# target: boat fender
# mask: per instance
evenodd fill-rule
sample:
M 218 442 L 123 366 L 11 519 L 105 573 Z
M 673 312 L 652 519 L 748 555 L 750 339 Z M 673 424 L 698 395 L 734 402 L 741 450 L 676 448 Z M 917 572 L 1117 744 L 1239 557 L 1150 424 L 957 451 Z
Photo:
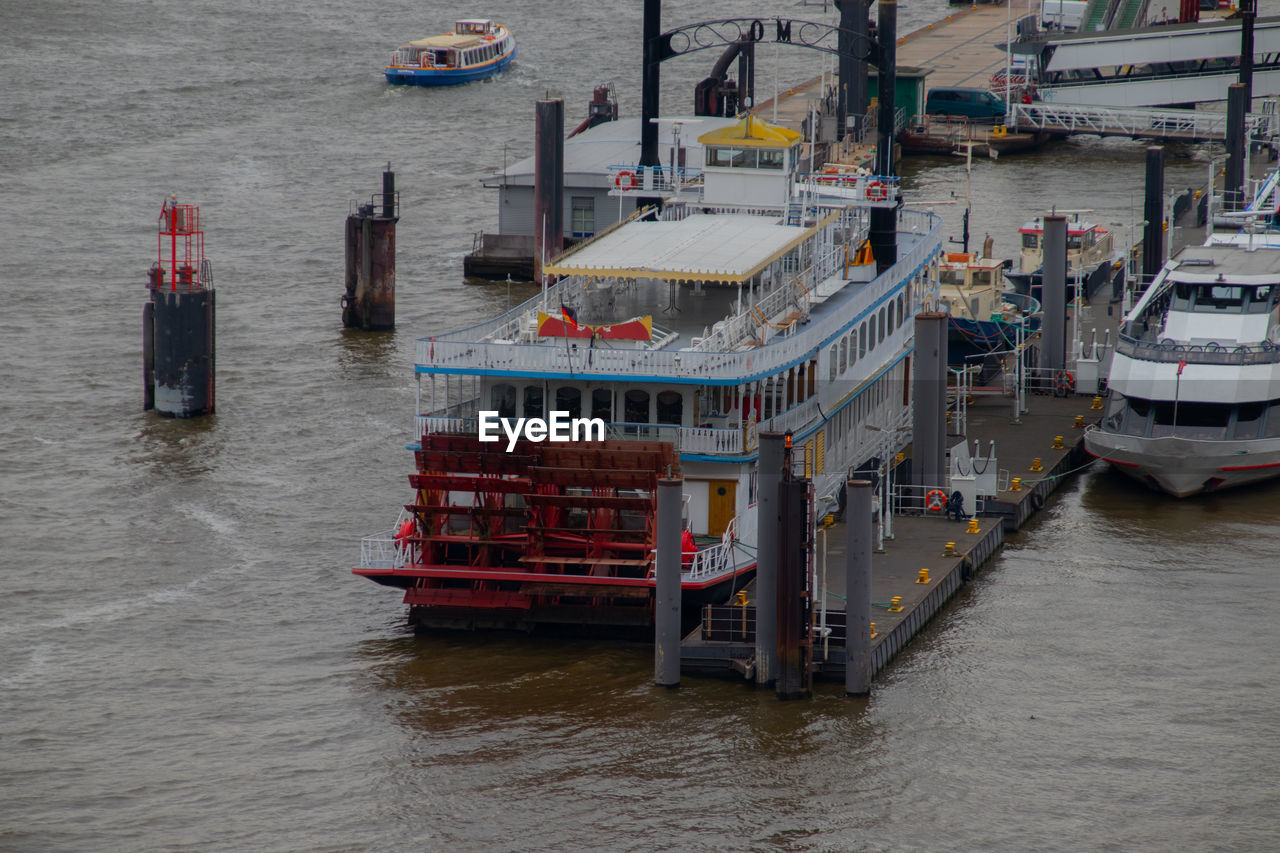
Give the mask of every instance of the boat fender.
M 1054 386 L 1055 396 L 1061 397 L 1065 397 L 1074 392 L 1075 388 L 1075 380 L 1073 375 L 1067 371 L 1059 371 L 1054 378 Z
M 627 191 L 633 189 L 636 185 L 635 175 L 630 171 L 624 170 L 619 172 L 615 179 L 615 186 L 622 190 Z
M 1033 510 L 1037 512 L 1043 508 L 1044 504 L 1044 498 L 1038 492 L 1032 491 L 1030 498 L 1030 502 Z
M 884 183 L 880 181 L 872 181 L 867 186 L 865 192 L 866 197 L 872 201 L 883 201 L 887 199 L 888 195 L 888 191 Z
M 925 499 L 926 506 L 929 511 L 936 512 L 940 512 L 945 508 L 948 499 L 946 493 L 939 489 L 933 489 L 926 494 Z

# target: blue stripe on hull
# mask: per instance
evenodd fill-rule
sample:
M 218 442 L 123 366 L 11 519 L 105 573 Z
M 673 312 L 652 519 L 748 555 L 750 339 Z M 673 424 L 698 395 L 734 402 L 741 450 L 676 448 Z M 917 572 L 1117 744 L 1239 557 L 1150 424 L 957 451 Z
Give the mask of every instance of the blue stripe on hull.
M 489 77 L 504 70 L 515 57 L 517 50 L 513 48 L 511 54 L 498 60 L 491 64 L 473 69 L 450 70 L 395 68 L 386 68 L 385 75 L 388 83 L 403 85 L 434 86 L 458 85 Z

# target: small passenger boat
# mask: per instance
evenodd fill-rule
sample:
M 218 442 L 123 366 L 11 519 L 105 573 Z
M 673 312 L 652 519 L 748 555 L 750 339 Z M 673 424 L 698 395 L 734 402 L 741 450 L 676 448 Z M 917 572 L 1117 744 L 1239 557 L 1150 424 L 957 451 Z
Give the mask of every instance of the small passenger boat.
M 513 35 L 503 26 L 486 19 L 469 19 L 457 21 L 452 32 L 410 42 L 397 48 L 385 70 L 388 83 L 427 86 L 460 84 L 488 77 L 505 69 L 516 55 L 516 43 Z
M 964 364 L 969 358 L 994 352 L 1014 349 L 1021 336 L 1040 329 L 1040 303 L 1031 296 L 1005 289 L 1003 283 L 1004 274 L 1012 261 L 982 257 L 970 252 L 946 252 L 939 264 L 940 306 L 948 315 L 948 361 L 952 364 Z
M 1083 285 L 1082 298 L 1086 298 L 1111 279 L 1114 264 L 1123 257 L 1123 253 L 1117 254 L 1113 232 L 1094 223 L 1083 221 L 1074 215 L 1068 225 L 1066 254 L 1068 267 L 1066 281 L 1067 300 L 1073 300 L 1077 286 Z M 1041 299 L 1044 241 L 1043 223 L 1039 218 L 1023 225 L 1019 230 L 1021 248 L 1017 270 L 1005 274 L 1016 291 Z

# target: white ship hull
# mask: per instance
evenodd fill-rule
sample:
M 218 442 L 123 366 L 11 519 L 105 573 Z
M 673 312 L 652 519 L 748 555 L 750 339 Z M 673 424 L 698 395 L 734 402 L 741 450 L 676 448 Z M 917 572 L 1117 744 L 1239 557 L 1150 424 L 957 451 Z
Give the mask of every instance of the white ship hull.
M 1119 471 L 1147 485 L 1179 498 L 1257 482 L 1280 476 L 1280 438 L 1237 441 L 1206 440 L 1171 436 L 1148 438 L 1120 435 L 1092 429 L 1085 436 L 1085 448 L 1091 455 L 1108 461 Z

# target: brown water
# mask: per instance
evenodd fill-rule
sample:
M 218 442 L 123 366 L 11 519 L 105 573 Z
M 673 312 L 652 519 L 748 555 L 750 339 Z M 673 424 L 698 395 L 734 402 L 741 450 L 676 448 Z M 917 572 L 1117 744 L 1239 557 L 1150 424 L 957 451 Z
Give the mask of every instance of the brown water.
M 466 284 L 458 272 L 472 232 L 496 225 L 495 202 L 478 180 L 531 147 L 534 97 L 564 94 L 570 118 L 583 114 L 593 85 L 612 79 L 628 115 L 638 111 L 638 53 L 624 40 L 639 30 L 640 4 L 498 4 L 460 11 L 508 22 L 521 40 L 517 66 L 492 81 L 445 92 L 388 88 L 379 67 L 397 41 L 431 33 L 459 11 L 442 5 L 204 2 L 18 4 L 0 0 L 0 227 L 6 308 L 0 322 L 0 849 L 902 850 L 1273 849 L 1280 830 L 1275 778 L 1279 747 L 1275 486 L 1173 504 L 1098 469 L 1071 483 L 877 682 L 865 703 L 822 685 L 813 701 L 783 704 L 738 682 L 687 680 L 677 692 L 653 688 L 649 647 L 474 636 L 412 637 L 396 593 L 349 575 L 360 536 L 386 527 L 407 497 L 414 337 L 500 310 L 506 285 Z M 160 203 L 169 193 L 201 206 L 218 292 L 218 416 L 176 423 L 142 413 L 140 317 Z M 1094 209 L 1103 224 L 1140 216 L 1143 145 L 1088 139 L 973 167 L 974 235 L 991 231 L 999 255 L 1015 251 L 1015 227 L 1049 207 Z M 398 331 L 369 337 L 341 331 L 342 225 L 350 200 L 368 198 L 390 159 L 401 190 Z M 915 161 L 906 168 L 910 195 L 931 201 L 965 193 L 962 162 Z M 684 109 L 713 52 L 672 68 L 665 109 Z M 1170 159 L 1170 184 L 1197 183 L 1207 171 L 1204 149 L 1186 149 Z M 670 22 L 768 10 L 755 2 L 720 10 L 702 2 L 667 7 Z M 815 76 L 814 54 L 781 52 L 783 82 Z M 902 7 L 903 30 L 946 14 L 933 0 Z M 959 205 L 940 208 L 959 237 Z M 759 80 L 773 78 L 766 48 Z

